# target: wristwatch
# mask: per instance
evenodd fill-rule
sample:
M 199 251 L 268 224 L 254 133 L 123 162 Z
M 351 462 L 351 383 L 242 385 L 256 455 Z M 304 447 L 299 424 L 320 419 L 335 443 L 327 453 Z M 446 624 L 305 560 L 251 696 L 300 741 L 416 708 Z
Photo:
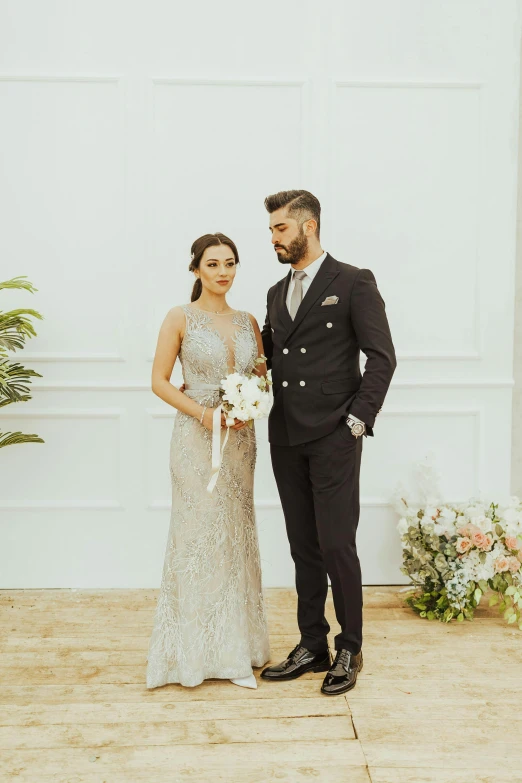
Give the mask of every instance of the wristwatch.
M 366 429 L 365 423 L 354 417 L 349 415 L 346 420 L 346 424 L 350 427 L 352 434 L 357 438 L 364 434 Z

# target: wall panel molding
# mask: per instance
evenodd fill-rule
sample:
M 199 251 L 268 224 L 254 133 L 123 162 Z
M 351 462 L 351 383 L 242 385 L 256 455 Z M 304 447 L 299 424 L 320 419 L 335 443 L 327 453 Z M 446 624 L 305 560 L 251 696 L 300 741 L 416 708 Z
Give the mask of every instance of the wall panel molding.
M 398 390 L 402 389 L 407 390 L 438 388 L 459 389 L 475 388 L 480 389 L 511 389 L 514 385 L 514 379 L 476 379 L 454 380 L 450 378 L 440 379 L 418 379 L 392 380 L 390 388 Z M 64 381 L 59 383 L 51 382 L 34 383 L 30 389 L 37 392 L 54 391 L 151 391 L 150 383 L 135 381 L 97 381 L 89 382 Z
M 334 96 L 333 116 L 336 117 L 338 90 L 349 89 L 363 89 L 416 90 L 444 90 L 474 92 L 478 93 L 479 113 L 479 124 L 477 128 L 477 134 L 479 141 L 479 156 L 482 151 L 480 147 L 482 138 L 481 121 L 483 82 L 470 81 L 392 80 L 344 80 L 336 79 L 332 81 Z M 473 282 L 473 349 L 468 351 L 417 351 L 397 350 L 397 357 L 399 361 L 436 361 L 441 360 L 456 361 L 478 361 L 483 358 L 482 351 L 480 305 L 480 269 L 478 251 L 476 246 L 474 257 Z M 480 157 L 477 161 L 477 167 L 480 172 Z
M 122 408 L 75 408 L 55 407 L 51 409 L 47 408 L 31 408 L 27 410 L 19 410 L 15 409 L 0 410 L 0 427 L 2 420 L 17 419 L 89 419 L 93 420 L 114 419 L 119 420 L 119 441 L 117 445 L 120 470 L 120 478 L 118 492 L 121 498 L 122 428 L 122 421 L 126 411 Z M 88 502 L 71 500 L 62 502 L 8 503 L 0 503 L 0 510 L 7 511 L 27 511 L 36 512 L 52 510 L 57 511 L 101 511 L 124 510 L 125 506 L 120 501 L 112 503 L 100 502 Z M 36 448 L 45 444 L 34 444 Z

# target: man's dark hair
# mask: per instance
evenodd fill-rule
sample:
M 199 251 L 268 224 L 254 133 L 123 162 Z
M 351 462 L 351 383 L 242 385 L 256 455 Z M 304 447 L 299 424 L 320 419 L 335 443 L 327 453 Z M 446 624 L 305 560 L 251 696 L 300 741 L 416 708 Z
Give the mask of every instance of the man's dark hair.
M 305 190 L 291 190 L 287 191 L 281 191 L 266 198 L 264 202 L 266 209 L 270 214 L 283 207 L 288 207 L 288 215 L 298 221 L 300 225 L 306 220 L 313 219 L 317 222 L 317 237 L 319 240 L 320 232 L 320 216 L 321 208 L 319 200 L 311 193 Z

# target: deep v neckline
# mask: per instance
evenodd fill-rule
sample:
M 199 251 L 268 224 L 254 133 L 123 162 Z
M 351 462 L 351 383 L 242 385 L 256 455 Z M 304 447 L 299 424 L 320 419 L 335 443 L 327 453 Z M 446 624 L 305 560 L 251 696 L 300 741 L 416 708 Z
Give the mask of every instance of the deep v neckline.
M 237 365 L 237 339 L 244 327 L 244 311 L 236 310 L 227 315 L 232 315 L 232 323 L 236 327 L 229 337 L 232 343 L 232 347 L 228 342 L 226 336 L 221 333 L 217 327 L 215 321 L 212 317 L 212 313 L 187 304 L 187 308 L 194 313 L 201 314 L 206 329 L 216 335 L 225 349 L 226 357 L 227 375 L 235 372 L 239 372 Z M 253 336 L 255 337 L 251 323 L 247 316 L 249 326 Z

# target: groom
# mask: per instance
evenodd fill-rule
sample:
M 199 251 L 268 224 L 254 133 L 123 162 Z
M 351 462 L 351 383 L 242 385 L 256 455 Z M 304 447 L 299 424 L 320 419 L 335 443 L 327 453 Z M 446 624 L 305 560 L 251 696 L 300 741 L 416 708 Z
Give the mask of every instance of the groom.
M 260 676 L 273 681 L 294 679 L 309 671 L 327 672 L 321 690 L 326 695 L 342 694 L 354 687 L 362 664 L 362 596 L 361 573 L 356 547 L 356 533 L 359 516 L 359 477 L 363 435 L 372 435 L 375 419 L 383 403 L 397 363 L 383 302 L 372 272 L 335 260 L 320 245 L 320 202 L 305 189 L 279 192 L 265 199 L 275 252 L 281 264 L 290 265 L 288 274 L 268 291 L 266 321 L 262 331 L 264 351 L 273 379 L 274 403 L 268 423 L 272 463 L 281 501 L 295 569 L 298 600 L 297 616 L 301 639 L 285 661 L 265 669 Z M 342 631 L 335 637 L 336 658 L 331 665 L 327 638 L 330 628 L 324 613 L 328 584 L 330 576 L 335 613 Z M 361 349 L 368 359 L 361 377 L 359 359 Z

